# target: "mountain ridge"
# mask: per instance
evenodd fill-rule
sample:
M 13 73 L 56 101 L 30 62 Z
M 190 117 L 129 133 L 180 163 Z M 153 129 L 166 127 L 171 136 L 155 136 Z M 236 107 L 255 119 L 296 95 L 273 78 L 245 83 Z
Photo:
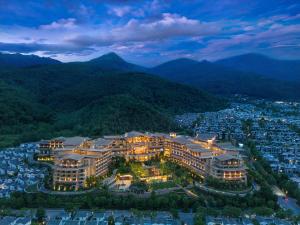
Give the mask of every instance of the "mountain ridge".
M 243 94 L 258 98 L 264 98 L 280 100 L 300 100 L 300 93 L 296 90 L 300 89 L 300 83 L 298 82 L 283 81 L 275 79 L 259 74 L 251 72 L 237 70 L 233 68 L 221 65 L 213 62 L 203 61 L 190 65 L 183 64 L 183 65 L 178 64 L 176 60 L 173 60 L 157 66 L 151 69 L 151 73 L 173 81 L 190 85 L 212 93 L 222 95 Z M 171 68 L 177 68 L 174 70 Z
M 265 55 L 253 53 L 249 53 L 247 54 L 239 55 L 219 60 L 214 63 L 221 65 L 234 69 L 239 70 L 246 72 L 251 72 L 255 73 L 260 74 L 267 77 L 280 80 L 300 81 L 300 60 L 282 60 L 272 58 Z
M 35 66 L 49 65 L 60 64 L 63 63 L 59 61 L 49 57 L 41 57 L 36 55 L 32 55 L 16 54 L 9 54 L 1 53 L 0 51 L 0 67 L 4 67 L 8 68 L 12 67 L 19 68 Z
M 299 86 L 300 80 L 297 80 L 297 72 L 290 72 L 290 78 L 286 79 L 281 79 L 276 76 L 270 75 L 265 75 L 266 71 L 255 71 L 255 64 L 265 60 L 269 61 L 273 64 L 277 64 L 282 61 L 281 66 L 287 63 L 297 64 L 298 60 L 290 61 L 273 59 L 264 55 L 253 53 L 245 54 L 211 62 L 205 60 L 199 61 L 187 58 L 180 58 L 166 62 L 151 68 L 147 68 L 128 62 L 114 52 L 110 52 L 85 62 L 77 62 L 43 65 L 51 68 L 49 70 L 61 64 L 66 68 L 66 74 L 73 70 L 86 71 L 86 76 L 96 73 L 102 73 L 111 72 L 115 73 L 134 72 L 138 72 L 147 73 L 159 76 L 169 80 L 189 85 L 218 95 L 239 94 L 244 94 L 260 98 L 268 98 L 282 100 L 297 100 L 300 98 L 296 90 Z M 236 61 L 241 62 L 241 67 Z M 291 82 L 293 78 L 297 82 Z M 249 59 L 250 62 L 248 63 L 245 59 Z M 248 68 L 239 68 L 244 66 Z M 289 71 L 288 67 L 285 71 Z

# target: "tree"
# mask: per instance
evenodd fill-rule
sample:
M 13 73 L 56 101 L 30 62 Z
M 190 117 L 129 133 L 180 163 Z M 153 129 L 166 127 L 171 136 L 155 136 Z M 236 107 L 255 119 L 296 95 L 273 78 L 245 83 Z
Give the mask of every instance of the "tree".
M 115 225 L 114 217 L 112 215 L 108 217 L 108 225 Z
M 224 208 L 222 213 L 227 216 L 234 217 L 239 217 L 241 215 L 242 211 L 240 208 L 227 206 L 225 207 Z
M 259 215 L 264 216 L 271 216 L 273 214 L 273 210 L 269 208 L 265 207 L 257 207 L 253 209 L 254 212 Z
M 282 219 L 284 219 L 292 217 L 293 213 L 291 209 L 286 210 L 280 209 L 276 214 L 276 216 Z
M 44 209 L 45 208 L 38 208 L 36 212 L 36 217 L 39 222 L 42 222 L 44 219 L 46 215 L 46 213 Z
M 177 209 L 173 208 L 170 210 L 170 211 L 172 215 L 175 219 L 178 219 L 179 218 L 179 214 Z

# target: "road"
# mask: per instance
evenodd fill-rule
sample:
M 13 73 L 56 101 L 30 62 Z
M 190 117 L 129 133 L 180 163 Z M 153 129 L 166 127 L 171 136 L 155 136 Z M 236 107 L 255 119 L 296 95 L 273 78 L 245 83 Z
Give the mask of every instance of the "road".
M 286 209 L 284 210 L 291 209 L 292 211 L 295 215 L 299 215 L 300 213 L 300 208 L 298 204 L 297 206 L 296 200 L 292 198 L 288 197 L 286 197 L 285 193 L 276 186 L 273 186 L 272 188 L 273 192 L 278 198 L 277 202 L 281 208 Z
M 294 215 L 300 215 L 300 208 L 297 204 L 295 199 L 287 197 L 288 198 L 282 197 L 278 197 L 278 201 L 277 202 L 280 206 L 281 208 L 286 209 L 291 209 L 293 211 Z

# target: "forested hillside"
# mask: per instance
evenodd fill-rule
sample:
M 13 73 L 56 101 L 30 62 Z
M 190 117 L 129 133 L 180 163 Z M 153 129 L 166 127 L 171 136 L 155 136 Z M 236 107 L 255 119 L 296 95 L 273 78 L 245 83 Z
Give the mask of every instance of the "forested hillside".
M 62 135 L 80 135 L 99 136 L 105 134 L 114 134 L 132 130 L 169 131 L 178 129 L 171 118 L 175 115 L 187 112 L 200 112 L 217 110 L 222 108 L 227 104 L 224 100 L 202 91 L 207 91 L 220 95 L 243 94 L 259 98 L 300 100 L 300 82 L 281 81 L 265 76 L 251 72 L 238 70 L 218 64 L 205 61 L 200 62 L 184 58 L 171 61 L 149 69 L 127 62 L 113 52 L 86 62 L 61 63 L 53 59 L 34 56 L 26 56 L 18 54 L 9 55 L 5 59 L 6 54 L 0 54 L 0 146 L 11 145 L 26 141 L 30 141 Z
M 224 107 L 226 103 L 220 99 L 194 88 L 162 79 L 158 77 L 142 73 L 117 71 L 108 70 L 107 67 L 103 68 L 98 64 L 94 65 L 89 63 L 71 63 L 5 70 L 0 73 L 0 90 L 1 94 L 0 105 L 1 128 L 0 133 L 0 146 L 13 145 L 20 142 L 37 140 L 62 135 L 80 135 L 99 136 L 105 134 L 114 134 L 132 130 L 149 131 L 169 131 L 178 129 L 171 119 L 173 115 L 186 112 L 198 112 L 216 110 Z

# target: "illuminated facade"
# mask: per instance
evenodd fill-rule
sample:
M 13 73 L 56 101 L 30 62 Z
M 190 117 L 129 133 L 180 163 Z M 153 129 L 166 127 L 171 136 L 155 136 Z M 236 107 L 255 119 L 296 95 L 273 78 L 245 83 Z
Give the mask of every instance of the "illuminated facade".
M 53 185 L 56 190 L 64 190 L 68 186 L 76 190 L 87 186 L 87 178 L 101 176 L 106 174 L 111 161 L 114 156 L 121 156 L 130 161 L 138 161 L 143 162 L 163 155 L 169 159 L 187 168 L 197 175 L 204 177 L 210 175 L 216 178 L 230 181 L 234 180 L 237 181 L 246 182 L 246 171 L 242 159 L 237 155 L 233 155 L 228 153 L 217 145 L 211 140 L 202 141 L 198 139 L 186 136 L 177 136 L 174 132 L 169 135 L 158 133 L 143 133 L 132 131 L 119 136 L 106 136 L 93 140 L 86 138 L 79 137 L 69 138 L 59 138 L 48 141 L 48 145 L 43 141 L 40 147 L 41 151 L 40 159 L 47 157 L 45 149 L 49 145 L 47 154 L 53 158 L 54 162 Z
M 214 177 L 215 178 L 224 180 L 229 181 L 241 181 L 246 183 L 247 182 L 247 178 L 246 173 L 243 162 L 239 155 L 236 155 L 224 154 L 213 158 L 210 163 L 210 175 Z

